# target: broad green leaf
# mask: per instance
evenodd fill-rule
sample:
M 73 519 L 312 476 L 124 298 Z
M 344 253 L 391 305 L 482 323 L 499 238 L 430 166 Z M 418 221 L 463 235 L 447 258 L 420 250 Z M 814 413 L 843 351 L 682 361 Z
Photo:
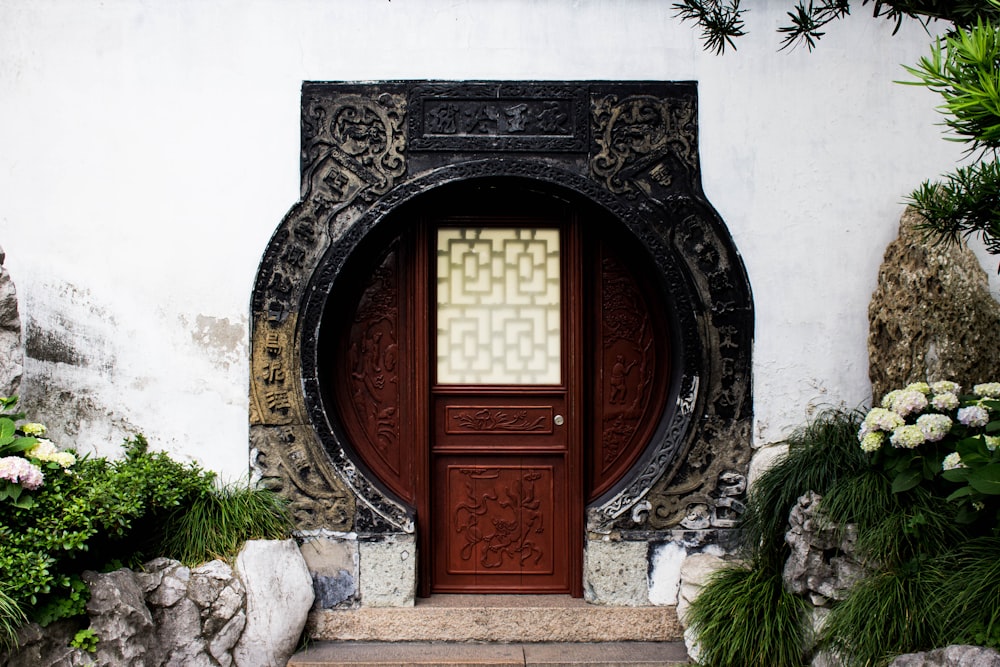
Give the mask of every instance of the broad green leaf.
M 969 483 L 972 488 L 982 493 L 990 495 L 1000 495 L 1000 464 L 990 464 L 977 468 L 973 469 L 969 476 Z
M 16 430 L 15 423 L 10 419 L 4 417 L 0 417 L 0 446 L 8 444 L 12 441 Z
M 961 467 L 941 472 L 941 476 L 948 481 L 961 483 L 967 481 L 970 473 L 971 473 L 971 469 L 966 467 Z
M 945 499 L 948 501 L 954 501 L 971 495 L 975 492 L 971 487 L 967 486 L 963 486 L 951 494 Z
M 922 471 L 918 469 L 909 469 L 900 473 L 893 479 L 892 486 L 893 493 L 900 493 L 911 489 L 917 486 L 923 478 Z
M 38 439 L 33 436 L 24 436 L 15 439 L 3 448 L 4 451 L 10 453 L 17 453 L 25 451 L 32 448 L 38 443 Z

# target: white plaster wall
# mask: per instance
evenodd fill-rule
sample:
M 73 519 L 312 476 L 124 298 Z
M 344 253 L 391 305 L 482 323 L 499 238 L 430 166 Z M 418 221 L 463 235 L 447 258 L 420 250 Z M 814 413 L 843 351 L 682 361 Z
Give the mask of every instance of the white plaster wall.
M 439 79 L 694 79 L 700 83 L 701 151 L 705 191 L 731 229 L 748 268 L 757 310 L 754 380 L 757 443 L 774 441 L 802 422 L 819 403 L 857 405 L 867 397 L 866 310 L 884 247 L 894 237 L 904 195 L 920 181 L 950 167 L 961 148 L 942 140 L 932 93 L 892 83 L 927 50 L 928 34 L 912 23 L 891 38 L 892 23 L 871 21 L 866 11 L 831 27 L 816 51 L 777 52 L 779 26 L 792 0 L 747 0 L 749 36 L 723 58 L 702 52 L 695 30 L 673 18 L 669 0 L 322 0 L 0 0 L 0 238 L 33 342 L 22 393 L 32 417 L 48 422 L 60 443 L 110 453 L 129 432 L 142 431 L 153 443 L 233 477 L 247 468 L 247 319 L 253 276 L 270 234 L 298 196 L 299 91 L 302 80 Z

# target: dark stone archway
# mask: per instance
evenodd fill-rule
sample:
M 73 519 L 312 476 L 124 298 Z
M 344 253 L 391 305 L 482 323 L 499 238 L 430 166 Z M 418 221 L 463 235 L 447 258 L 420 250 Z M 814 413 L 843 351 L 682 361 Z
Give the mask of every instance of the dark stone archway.
M 646 249 L 662 294 L 669 299 L 678 350 L 667 409 L 644 455 L 617 486 L 588 507 L 588 527 L 594 532 L 730 527 L 738 514 L 750 450 L 752 299 L 745 271 L 727 228 L 701 192 L 697 147 L 696 85 L 692 83 L 393 82 L 378 84 L 306 83 L 303 88 L 302 198 L 283 219 L 265 251 L 253 292 L 251 351 L 251 449 L 256 471 L 290 500 L 300 530 L 353 531 L 364 534 L 413 530 L 412 510 L 379 489 L 350 458 L 324 401 L 316 350 L 327 299 L 356 248 L 375 234 L 395 210 L 449 185 L 481 179 L 516 179 L 601 209 Z

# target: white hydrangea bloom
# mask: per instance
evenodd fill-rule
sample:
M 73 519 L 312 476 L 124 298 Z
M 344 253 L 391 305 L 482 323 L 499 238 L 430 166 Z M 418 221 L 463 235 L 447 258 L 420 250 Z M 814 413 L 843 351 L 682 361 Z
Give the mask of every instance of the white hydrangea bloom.
M 959 384 L 952 381 L 938 381 L 931 384 L 931 389 L 934 394 L 953 394 L 958 395 L 961 391 L 961 387 Z
M 959 452 L 952 452 L 943 459 L 942 464 L 942 470 L 951 470 L 967 466 L 961 461 Z
M 942 393 L 935 394 L 931 400 L 931 406 L 938 410 L 947 411 L 953 410 L 959 407 L 960 403 L 959 399 L 956 393 L 950 392 L 940 392 Z
M 913 425 L 904 425 L 894 430 L 890 438 L 890 442 L 895 448 L 912 449 L 918 447 L 925 442 L 926 438 L 920 427 Z
M 943 439 L 949 432 L 953 424 L 952 420 L 948 416 L 940 414 L 924 414 L 919 417 L 916 423 L 926 438 L 930 442 L 937 442 Z
M 1000 398 L 1000 382 L 992 382 L 988 383 L 978 384 L 973 387 L 973 392 L 980 397 L 995 399 Z
M 918 413 L 925 409 L 929 403 L 926 395 L 920 391 L 912 390 L 904 390 L 894 397 L 891 407 L 891 410 L 904 417 L 914 413 Z

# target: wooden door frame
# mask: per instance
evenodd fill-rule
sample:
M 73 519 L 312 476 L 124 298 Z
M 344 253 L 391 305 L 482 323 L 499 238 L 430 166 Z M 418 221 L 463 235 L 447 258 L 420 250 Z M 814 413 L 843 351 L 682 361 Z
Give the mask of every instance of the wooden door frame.
M 586 373 L 583 354 L 583 251 L 577 210 L 571 208 L 559 225 L 562 230 L 563 250 L 562 324 L 567 335 L 563 348 L 562 371 L 565 382 L 567 409 L 567 434 L 566 469 L 569 552 L 569 592 L 572 597 L 583 597 L 583 550 L 585 519 L 585 501 L 584 470 L 583 377 Z M 427 597 L 432 593 L 434 546 L 433 535 L 431 435 L 433 421 L 430 414 L 432 373 L 431 356 L 420 351 L 430 351 L 435 321 L 433 316 L 431 238 L 438 225 L 427 217 L 421 220 L 413 239 L 415 270 L 410 302 L 415 313 L 426 313 L 426 326 L 411 327 L 415 363 L 412 413 L 415 417 L 415 501 L 418 550 L 418 596 Z

